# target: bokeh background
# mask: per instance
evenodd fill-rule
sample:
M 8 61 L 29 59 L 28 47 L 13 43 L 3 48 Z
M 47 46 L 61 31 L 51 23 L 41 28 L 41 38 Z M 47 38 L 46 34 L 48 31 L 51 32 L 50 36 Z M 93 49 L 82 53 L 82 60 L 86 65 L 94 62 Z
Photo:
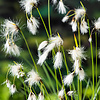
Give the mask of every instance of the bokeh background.
M 13 61 L 15 61 L 23 64 L 24 68 L 25 71 L 27 72 L 34 68 L 33 65 L 32 61 L 27 50 L 27 48 L 23 39 L 20 33 L 18 35 L 18 41 L 16 41 L 16 43 L 21 49 L 21 53 L 20 57 L 15 57 L 8 55 L 5 54 L 2 49 L 3 49 L 3 45 L 5 42 L 2 36 L 1 31 L 0 33 L 0 100 L 25 100 L 25 96 L 22 83 L 21 84 L 21 79 L 16 79 L 17 92 L 12 96 L 10 95 L 9 90 L 6 86 L 5 84 L 1 85 L 6 79 L 6 74 L 8 69 L 8 65 L 11 64 L 13 64 Z M 40 43 L 45 40 L 48 40 L 44 27 L 38 14 L 36 9 L 33 9 L 33 16 L 37 18 L 38 19 L 40 23 L 40 27 L 38 30 L 37 34 L 34 36 L 28 31 L 26 23 L 27 21 L 25 15 L 25 13 L 20 6 L 19 1 L 20 0 L 0 0 L 0 23 L 2 24 L 5 19 L 9 19 L 20 22 L 19 26 L 22 30 L 27 40 L 31 50 L 33 56 L 36 62 L 37 62 L 38 58 L 37 45 Z M 62 23 L 61 21 L 64 16 L 64 15 L 59 14 L 57 11 L 57 5 L 55 6 L 54 7 L 51 1 L 50 6 L 51 20 L 51 24 L 52 34 L 56 34 L 56 32 L 59 32 L 64 41 L 64 47 L 66 54 L 66 58 L 70 72 L 72 69 L 72 67 L 73 63 L 72 63 L 70 55 L 69 56 L 67 50 L 72 49 L 73 49 L 74 44 L 74 40 L 73 37 L 74 33 L 72 32 L 71 27 L 69 24 L 69 22 L 67 23 Z M 99 16 L 100 18 L 100 2 L 99 2 L 96 0 L 82 0 L 83 3 L 87 11 L 87 14 L 90 20 L 91 28 L 92 30 L 94 20 L 96 20 Z M 85 48 L 86 52 L 85 52 L 87 56 L 87 60 L 82 62 L 82 64 L 86 74 L 86 78 L 87 80 L 92 78 L 91 69 L 90 49 L 89 43 L 88 40 L 89 37 L 88 34 L 84 34 L 86 35 L 81 35 L 81 43 Z M 47 0 L 40 0 L 38 7 L 44 20 L 47 27 L 48 29 L 48 11 Z M 80 7 L 81 6 L 79 0 L 63 0 L 65 5 L 69 8 L 67 11 L 71 9 Z M 49 92 L 51 93 L 49 90 L 51 89 L 50 84 L 48 80 L 42 67 L 38 66 L 39 71 L 42 76 L 44 79 L 44 81 Z M 52 70 L 53 70 L 53 65 L 51 55 L 47 60 L 48 64 L 50 65 Z M 93 34 L 93 39 L 94 61 L 95 59 L 95 39 Z M 100 60 L 98 57 L 98 77 L 100 74 Z M 89 89 L 86 95 L 87 95 L 87 97 L 91 95 L 92 93 L 91 89 Z M 62 69 L 63 75 L 65 75 L 66 74 L 65 67 L 64 65 Z M 100 46 L 99 41 L 100 43 L 100 36 L 98 33 L 98 50 Z M 51 75 L 52 83 L 55 87 L 55 82 Z M 86 85 L 83 81 L 83 93 Z M 8 79 L 13 80 L 13 78 L 10 74 Z M 36 87 L 34 86 L 38 94 L 39 90 L 38 87 Z M 77 82 L 75 79 L 75 84 L 77 84 Z M 77 32 L 75 32 L 75 33 L 77 37 Z M 0 30 L 2 30 L 1 28 L 0 26 Z M 100 96 L 98 95 L 99 97 L 97 98 L 100 98 Z M 58 76 L 59 78 L 59 73 Z

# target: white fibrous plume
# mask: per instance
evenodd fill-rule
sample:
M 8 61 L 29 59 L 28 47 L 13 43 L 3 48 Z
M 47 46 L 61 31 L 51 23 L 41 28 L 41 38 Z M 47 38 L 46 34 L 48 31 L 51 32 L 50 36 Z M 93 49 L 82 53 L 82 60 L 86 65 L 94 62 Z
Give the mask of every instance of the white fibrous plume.
M 10 73 L 14 76 L 18 77 L 16 78 L 23 77 L 25 73 L 23 71 L 23 66 L 20 64 L 16 64 L 14 65 L 9 65 L 10 69 Z
M 55 43 L 55 46 L 58 47 L 62 45 L 63 45 L 63 41 L 61 37 L 58 35 L 59 36 L 50 37 L 50 40 L 48 40 L 52 43 Z
M 30 93 L 27 100 L 36 100 L 36 97 L 34 93 L 32 92 L 30 92 Z
M 34 70 L 30 70 L 32 71 L 28 72 L 27 79 L 26 78 L 25 82 L 28 82 L 31 87 L 32 85 L 38 83 L 41 79 L 41 78 Z
M 79 77 L 80 81 L 84 80 L 85 76 L 85 72 L 84 72 L 83 68 L 79 68 Z
M 72 96 L 75 92 L 76 91 L 68 91 L 67 94 L 68 96 Z
M 16 86 L 14 84 L 10 86 L 12 87 L 8 88 L 10 89 L 10 93 L 13 95 L 17 90 L 16 91 Z
M 39 58 L 39 59 L 37 63 L 37 64 L 42 65 L 43 63 L 46 59 L 48 55 L 48 51 L 45 51 Z
M 9 32 L 11 34 L 12 32 L 14 36 L 17 32 L 18 34 L 19 28 L 18 29 L 19 22 L 17 22 L 15 23 L 10 20 L 6 19 L 5 18 L 4 24 L 2 26 L 6 34 L 5 36 L 7 36 Z
M 39 22 L 36 18 L 32 16 L 31 18 L 27 20 L 27 27 L 32 34 L 35 35 L 36 35 L 37 29 L 38 27 L 39 29 Z
M 61 100 L 62 99 L 64 95 L 64 89 L 63 88 L 59 91 L 58 96 Z
M 100 30 L 100 16 L 97 21 L 94 22 L 94 25 L 96 30 Z
M 55 69 L 63 67 L 62 66 L 62 53 L 60 51 L 56 53 L 58 54 L 55 55 L 55 59 L 54 66 Z
M 89 37 L 88 41 L 91 43 L 92 41 L 92 37 Z
M 63 23 L 67 22 L 67 21 L 69 18 L 69 16 L 65 15 L 67 16 L 63 17 L 62 21 Z
M 88 28 L 89 28 L 85 20 L 82 20 L 80 27 L 81 33 L 83 34 L 88 32 Z
M 21 0 L 20 3 L 20 4 L 22 7 L 26 12 L 27 13 L 29 14 L 32 10 L 33 6 L 37 5 L 37 4 L 39 0 Z
M 73 67 L 74 67 L 74 70 L 76 74 L 76 76 L 79 72 L 80 61 L 79 60 L 75 60 Z
M 48 43 L 48 41 L 44 41 L 39 45 L 38 50 L 39 50 L 43 49 Z
M 77 22 L 73 20 L 72 20 L 70 24 L 72 26 L 72 30 L 73 32 L 77 31 Z
M 57 6 L 58 10 L 59 13 L 64 14 L 66 13 L 66 9 L 64 4 L 62 0 L 60 0 Z
M 77 20 L 81 17 L 86 14 L 86 10 L 85 9 L 81 7 L 82 8 L 76 9 L 75 10 L 75 19 Z
M 57 2 L 57 0 L 52 0 L 53 4 L 55 5 Z
M 10 88 L 11 86 L 11 84 L 9 80 L 7 78 L 6 83 L 7 87 Z
M 73 81 L 74 76 L 74 72 L 73 72 L 68 75 L 64 77 L 63 82 L 64 80 L 64 85 L 68 84 L 67 85 L 69 86 Z
M 38 100 L 44 100 L 44 97 L 42 93 L 40 91 L 38 98 Z
M 82 46 L 81 48 L 77 47 L 73 50 L 69 50 L 68 54 L 71 54 L 72 59 L 75 61 L 75 60 L 84 59 L 86 60 L 86 57 L 84 55 L 84 48 Z

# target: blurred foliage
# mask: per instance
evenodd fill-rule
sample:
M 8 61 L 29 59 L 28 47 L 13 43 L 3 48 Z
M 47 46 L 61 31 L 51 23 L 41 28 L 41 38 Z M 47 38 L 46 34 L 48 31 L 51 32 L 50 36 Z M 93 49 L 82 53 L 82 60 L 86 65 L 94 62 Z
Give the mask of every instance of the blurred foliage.
M 9 19 L 16 20 L 20 21 L 20 26 L 24 33 L 29 45 L 36 62 L 37 62 L 38 58 L 37 48 L 37 44 L 38 44 L 44 40 L 47 40 L 46 31 L 45 33 L 44 27 L 38 14 L 36 10 L 37 9 L 33 9 L 33 15 L 40 20 L 40 27 L 38 31 L 36 36 L 34 36 L 27 30 L 26 26 L 26 22 L 25 13 L 21 8 L 19 4 L 19 0 L 0 0 L 0 19 L 1 25 L 5 19 Z M 0 85 L 1 83 L 0 88 L 0 100 L 25 100 L 25 94 L 23 89 L 21 91 L 21 88 L 23 88 L 23 85 L 22 86 L 20 79 L 19 82 L 16 78 L 16 83 L 18 91 L 12 97 L 10 94 L 8 89 L 5 84 L 2 84 L 4 82 L 6 78 L 6 74 L 8 69 L 8 65 L 13 63 L 13 61 L 19 62 L 23 63 L 24 69 L 26 72 L 30 71 L 33 67 L 33 65 L 25 44 L 25 43 L 21 35 L 22 34 L 19 34 L 20 40 L 18 40 L 18 44 L 22 49 L 21 56 L 19 57 L 13 57 L 8 55 L 6 56 L 2 49 L 2 46 L 4 42 L 1 36 L 0 39 Z M 71 28 L 71 26 L 65 23 L 63 24 L 61 21 L 64 15 L 58 14 L 56 7 L 57 6 L 53 6 L 51 2 L 51 13 L 51 25 L 52 33 L 54 34 L 57 32 L 59 32 L 64 41 L 64 48 L 65 50 L 69 69 L 72 70 L 72 66 L 71 57 L 67 54 L 67 50 L 72 49 L 74 44 L 73 35 Z M 99 2 L 96 0 L 82 0 L 83 3 L 86 8 L 88 16 L 91 22 L 91 23 L 100 16 L 100 2 Z M 91 66 L 90 51 L 88 39 L 88 35 L 86 34 L 85 36 L 81 35 L 82 45 L 83 46 L 84 46 L 87 51 L 86 52 L 87 57 L 87 61 L 83 61 L 83 67 L 86 73 L 87 77 L 87 79 L 90 78 L 91 80 Z M 46 24 L 46 25 L 48 29 L 48 20 L 47 15 L 48 11 L 47 6 L 47 0 L 40 0 L 38 7 Z M 71 9 L 80 7 L 80 3 L 78 2 L 81 0 L 64 0 L 65 5 L 69 8 L 67 11 Z M 47 88 L 52 91 L 50 85 L 50 83 L 46 76 L 46 74 L 43 69 L 43 68 L 38 66 L 39 72 L 39 73 L 43 79 L 44 83 L 45 83 Z M 89 87 L 86 94 L 87 98 L 91 95 L 92 91 Z M 48 66 L 53 66 L 52 59 L 48 58 L 47 61 L 50 65 Z M 98 62 L 98 76 L 100 73 L 100 62 Z M 50 94 L 50 97 L 52 97 L 52 100 L 55 100 L 55 94 Z M 52 83 L 55 87 L 55 82 L 52 76 L 51 77 Z M 65 76 L 66 73 L 64 67 L 62 70 Z M 85 82 L 83 85 L 84 87 L 83 92 L 84 92 L 86 84 Z M 98 43 L 100 42 L 99 38 L 100 38 L 99 34 L 98 36 Z M 9 79 L 13 80 L 13 76 Z M 95 49 L 94 50 L 94 57 L 95 55 Z M 100 44 L 98 44 L 98 49 L 100 45 Z M 52 71 L 54 69 L 51 67 Z M 76 79 L 75 82 L 77 85 Z M 60 77 L 59 75 L 58 73 L 58 77 Z M 94 46 L 95 47 L 95 44 L 93 44 Z M 38 87 L 33 86 L 36 88 Z M 95 40 L 94 37 L 93 40 Z M 49 60 L 50 60 L 49 63 L 48 60 Z M 46 100 L 48 100 L 47 97 Z M 95 61 L 95 56 L 94 59 Z M 99 58 L 98 61 L 100 60 Z M 48 73 L 50 74 L 49 71 Z M 99 98 L 98 100 L 100 100 Z M 93 28 L 93 25 L 92 26 Z M 77 32 L 76 33 L 77 35 Z M 60 79 L 59 80 L 60 82 Z M 99 94 L 100 96 L 100 93 Z

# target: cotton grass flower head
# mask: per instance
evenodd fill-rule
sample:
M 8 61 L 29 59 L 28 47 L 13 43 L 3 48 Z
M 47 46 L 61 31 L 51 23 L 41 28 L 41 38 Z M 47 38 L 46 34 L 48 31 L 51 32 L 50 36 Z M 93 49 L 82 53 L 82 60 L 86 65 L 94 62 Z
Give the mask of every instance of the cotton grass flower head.
M 72 20 L 70 24 L 72 26 L 72 30 L 73 32 L 77 31 L 77 22 L 73 20 Z
M 75 92 L 76 91 L 68 91 L 67 94 L 68 96 L 72 96 Z
M 64 14 L 66 13 L 66 9 L 64 4 L 62 0 L 59 0 L 59 2 L 57 6 L 58 10 L 59 13 Z
M 62 54 L 59 50 L 55 56 L 54 69 L 55 67 L 55 69 L 63 67 L 62 66 Z
M 14 34 L 18 33 L 19 29 L 18 24 L 19 26 L 19 22 L 14 23 L 13 21 L 6 19 L 5 20 L 3 25 L 2 25 L 4 30 L 7 34 L 5 35 L 8 35 L 8 33 L 14 33 Z
M 18 77 L 16 78 L 23 77 L 25 73 L 23 71 L 23 66 L 20 64 L 16 63 L 15 65 L 9 65 L 10 69 L 10 73 L 14 76 Z
M 10 89 L 10 93 L 13 95 L 17 90 L 16 91 L 16 87 L 13 83 L 13 85 L 11 85 Z
M 69 86 L 73 81 L 74 75 L 76 73 L 73 72 L 68 75 L 64 77 L 63 82 L 64 80 L 64 85 L 68 84 L 67 85 Z
M 32 16 L 31 18 L 27 20 L 27 27 L 32 34 L 35 35 L 36 35 L 37 29 L 38 27 L 39 29 L 39 22 L 36 18 Z
M 80 81 L 84 80 L 85 76 L 85 72 L 84 72 L 83 68 L 79 68 L 79 77 Z
M 30 70 L 32 71 L 28 72 L 28 76 L 27 74 L 28 78 L 24 81 L 27 82 L 28 82 L 31 87 L 32 85 L 38 83 L 41 79 L 41 78 L 34 70 Z
M 75 19 L 77 20 L 81 17 L 86 14 L 86 10 L 84 8 L 80 7 L 81 8 L 75 9 Z
M 86 61 L 86 57 L 84 55 L 84 48 L 82 47 L 77 47 L 72 50 L 69 50 L 68 54 L 71 54 L 72 59 L 75 61 L 76 60 L 85 59 Z
M 69 20 L 69 15 L 68 17 L 67 15 L 63 17 L 62 21 L 63 23 L 67 22 L 68 18 Z
M 64 95 L 64 89 L 63 88 L 59 91 L 58 96 L 61 100 L 62 100 L 62 99 Z
M 44 100 L 44 97 L 41 91 L 38 96 L 38 100 Z
M 96 30 L 100 30 L 100 16 L 97 21 L 94 22 L 94 25 Z
M 27 100 L 36 100 L 36 97 L 34 93 L 32 92 L 30 92 L 30 93 Z
M 11 83 L 7 78 L 6 83 L 7 87 L 10 88 L 11 87 Z
M 40 50 L 44 48 L 48 43 L 48 41 L 44 41 L 41 43 L 40 44 L 38 48 L 38 50 Z
M 38 0 L 21 0 L 20 3 L 20 4 L 22 7 L 26 12 L 27 13 L 29 14 L 32 10 L 33 6 L 38 5 L 36 4 L 40 1 Z
M 88 32 L 88 28 L 89 28 L 85 20 L 83 19 L 80 26 L 80 30 L 83 35 L 85 35 L 83 34 Z

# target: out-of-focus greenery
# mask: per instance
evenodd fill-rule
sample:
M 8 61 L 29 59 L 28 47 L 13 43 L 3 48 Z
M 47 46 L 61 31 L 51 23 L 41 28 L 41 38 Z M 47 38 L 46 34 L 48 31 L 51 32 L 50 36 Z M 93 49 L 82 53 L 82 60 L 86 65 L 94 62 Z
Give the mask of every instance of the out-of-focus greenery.
M 13 61 L 20 62 L 18 63 L 23 63 L 24 69 L 27 73 L 29 71 L 33 68 L 33 64 L 30 57 L 28 52 L 24 41 L 20 33 L 19 34 L 20 39 L 18 40 L 17 44 L 22 48 L 21 55 L 20 57 L 13 57 L 5 54 L 2 49 L 4 42 L 0 32 L 0 35 L 0 77 L 0 85 L 1 83 L 0 88 L 0 100 L 25 100 L 25 95 L 21 81 L 21 78 L 20 80 L 16 79 L 17 91 L 13 96 L 11 96 L 8 89 L 5 84 L 2 84 L 4 82 L 6 78 L 6 74 L 8 69 L 8 65 L 13 63 Z M 19 4 L 19 0 L 0 0 L 0 23 L 2 24 L 5 19 L 9 19 L 16 20 L 20 21 L 20 26 L 27 40 L 31 50 L 33 56 L 36 62 L 37 62 L 38 58 L 37 49 L 37 44 L 38 44 L 44 40 L 47 40 L 47 36 L 40 18 L 36 10 L 37 9 L 33 9 L 33 15 L 39 20 L 40 24 L 40 28 L 39 28 L 36 36 L 34 36 L 27 30 L 26 25 L 26 20 L 25 13 L 21 8 Z M 64 41 L 64 49 L 66 50 L 72 49 L 74 45 L 73 32 L 72 34 L 71 26 L 66 23 L 62 23 L 61 20 L 62 19 L 64 15 L 58 14 L 56 7 L 57 6 L 53 6 L 51 2 L 51 25 L 52 33 L 54 34 L 57 32 L 59 32 Z M 94 21 L 94 20 L 100 17 L 100 2 L 99 2 L 96 0 L 82 0 L 83 3 L 86 8 L 88 16 L 92 24 Z M 90 51 L 88 39 L 88 34 L 84 34 L 86 35 L 81 35 L 82 46 L 84 46 L 87 51 L 86 52 L 87 57 L 87 61 L 83 61 L 83 67 L 85 71 L 87 78 L 86 76 L 87 80 L 89 77 L 91 80 L 91 66 Z M 47 5 L 47 0 L 40 0 L 38 7 L 45 22 L 48 29 L 48 25 L 47 12 L 48 14 Z M 81 0 L 64 0 L 64 4 L 69 8 L 67 11 L 71 9 L 80 7 L 80 3 L 78 2 Z M 43 70 L 44 69 L 39 66 L 38 65 L 39 72 L 42 76 L 47 88 L 48 88 L 49 92 L 52 91 L 50 85 L 49 81 L 46 76 Z M 71 72 L 72 69 L 71 65 L 72 67 L 71 57 L 67 54 L 67 50 L 66 52 L 66 58 L 68 62 L 68 66 Z M 87 97 L 91 95 L 92 91 L 91 89 L 88 89 L 86 95 Z M 100 73 L 100 64 L 99 60 L 100 60 L 98 57 L 98 76 Z M 51 67 L 52 71 L 53 69 L 52 65 L 53 66 L 51 58 L 48 60 L 47 61 L 51 60 L 48 62 Z M 50 94 L 50 95 L 52 98 L 52 100 L 55 100 L 55 96 L 54 94 Z M 55 82 L 53 78 L 51 76 L 52 82 L 52 83 L 55 87 Z M 86 85 L 84 82 L 83 87 L 83 92 L 85 91 L 85 87 Z M 98 33 L 98 43 L 100 42 L 99 37 L 100 39 L 100 37 Z M 67 73 L 63 70 L 66 68 L 62 68 L 63 73 L 65 74 Z M 11 81 L 12 79 L 13 81 L 13 77 L 9 75 Z M 94 60 L 95 58 L 95 47 L 94 49 Z M 98 44 L 98 48 L 99 48 L 100 44 Z M 38 89 L 36 86 L 37 91 L 38 93 Z M 91 28 L 93 27 L 93 23 L 91 27 Z M 93 42 L 94 48 L 95 46 Z M 75 32 L 76 34 L 78 33 L 76 32 Z M 77 85 L 76 81 L 75 82 Z

